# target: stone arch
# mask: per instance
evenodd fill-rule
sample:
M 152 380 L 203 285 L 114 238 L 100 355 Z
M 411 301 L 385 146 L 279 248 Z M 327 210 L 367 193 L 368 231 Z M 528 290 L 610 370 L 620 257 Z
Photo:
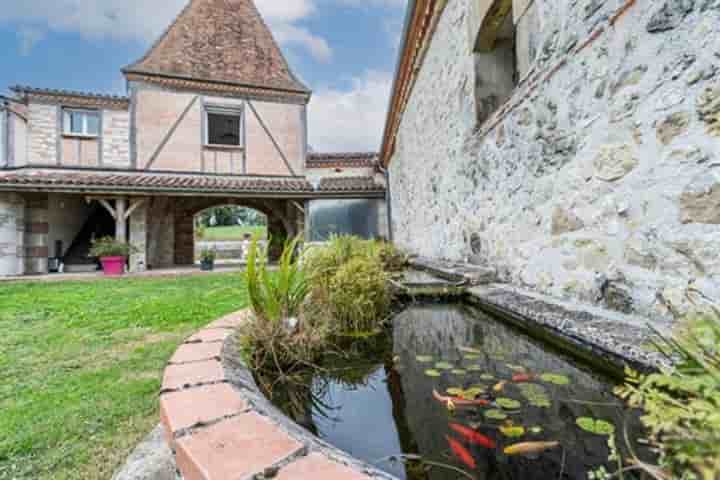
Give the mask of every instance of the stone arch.
M 277 241 L 271 242 L 270 253 L 271 260 L 279 257 L 283 240 L 298 235 L 301 231 L 302 218 L 300 210 L 291 204 L 289 200 L 265 199 L 253 199 L 225 197 L 205 197 L 207 198 L 188 199 L 175 207 L 175 265 L 190 265 L 194 263 L 194 219 L 197 214 L 210 208 L 229 205 L 249 208 L 259 211 L 267 217 L 268 223 L 268 235 Z

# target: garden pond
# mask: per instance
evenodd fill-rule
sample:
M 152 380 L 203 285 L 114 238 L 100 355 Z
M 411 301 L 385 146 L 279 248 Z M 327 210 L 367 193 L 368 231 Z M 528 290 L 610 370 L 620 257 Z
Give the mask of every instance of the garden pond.
M 587 479 L 589 473 L 603 466 L 609 473 L 617 470 L 611 446 L 615 444 L 625 459 L 635 454 L 644 461 L 654 459 L 637 440 L 644 435 L 637 411 L 628 410 L 612 392 L 615 382 L 483 312 L 458 304 L 414 304 L 395 316 L 389 334 L 355 341 L 343 348 L 343 356 L 329 356 L 312 376 L 290 382 L 277 382 L 268 396 L 289 417 L 329 443 L 403 480 L 497 479 L 510 480 Z

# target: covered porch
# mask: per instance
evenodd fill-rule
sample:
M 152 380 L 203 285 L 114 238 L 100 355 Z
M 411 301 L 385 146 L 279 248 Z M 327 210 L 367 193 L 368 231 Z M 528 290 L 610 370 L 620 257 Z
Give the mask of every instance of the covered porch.
M 196 257 L 195 215 L 209 208 L 230 205 L 254 209 L 267 216 L 268 236 L 280 241 L 271 243 L 270 256 L 277 256 L 284 239 L 311 233 L 305 217 L 315 201 L 337 200 L 383 202 L 384 186 L 369 177 L 330 178 L 311 183 L 303 177 L 236 177 L 201 175 L 154 174 L 25 169 L 0 175 L 0 276 L 8 277 L 54 273 L 91 273 L 96 271 L 95 260 L 88 256 L 92 240 L 104 236 L 113 236 L 118 240 L 131 243 L 137 250 L 128 261 L 128 272 L 160 271 L 194 266 Z

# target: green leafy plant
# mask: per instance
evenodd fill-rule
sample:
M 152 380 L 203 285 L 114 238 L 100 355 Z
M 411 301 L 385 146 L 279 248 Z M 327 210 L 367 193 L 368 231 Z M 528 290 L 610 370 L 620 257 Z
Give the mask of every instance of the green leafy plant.
M 720 312 L 715 308 L 690 314 L 682 321 L 673 338 L 665 338 L 658 334 L 657 349 L 674 361 L 674 367 L 665 369 L 658 373 L 644 375 L 628 370 L 626 384 L 616 390 L 631 406 L 645 409 L 642 421 L 650 431 L 654 443 L 658 445 L 661 453 L 661 468 L 651 472 L 660 478 L 674 478 L 710 480 L 720 478 Z
M 217 254 L 216 250 L 212 248 L 208 248 L 206 247 L 201 250 L 200 258 L 203 263 L 211 263 L 215 261 Z
M 90 251 L 90 257 L 100 258 L 107 257 L 127 257 L 139 250 L 129 243 L 117 241 L 115 238 L 107 236 L 93 241 Z

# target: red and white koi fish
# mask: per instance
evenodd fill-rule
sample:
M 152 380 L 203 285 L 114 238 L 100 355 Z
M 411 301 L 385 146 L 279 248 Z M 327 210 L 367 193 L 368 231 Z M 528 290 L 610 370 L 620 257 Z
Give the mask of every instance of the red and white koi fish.
M 453 405 L 456 407 L 485 406 L 490 405 L 490 401 L 482 399 L 469 400 L 457 397 L 444 396 L 437 392 L 437 390 L 433 390 L 433 396 L 438 402 L 443 403 L 446 407 L 449 405 Z
M 476 461 L 468 450 L 458 441 L 446 435 L 446 438 L 449 444 L 451 450 L 456 457 L 460 460 L 467 466 L 472 469 L 476 469 Z
M 504 453 L 507 455 L 519 455 L 536 453 L 555 448 L 559 446 L 559 442 L 523 442 L 525 443 L 520 443 L 509 446 L 504 449 Z
M 496 448 L 496 442 L 490 438 L 466 426 L 455 423 L 450 423 L 449 428 L 461 435 L 465 439 L 470 443 L 482 446 L 489 449 L 493 449 Z

